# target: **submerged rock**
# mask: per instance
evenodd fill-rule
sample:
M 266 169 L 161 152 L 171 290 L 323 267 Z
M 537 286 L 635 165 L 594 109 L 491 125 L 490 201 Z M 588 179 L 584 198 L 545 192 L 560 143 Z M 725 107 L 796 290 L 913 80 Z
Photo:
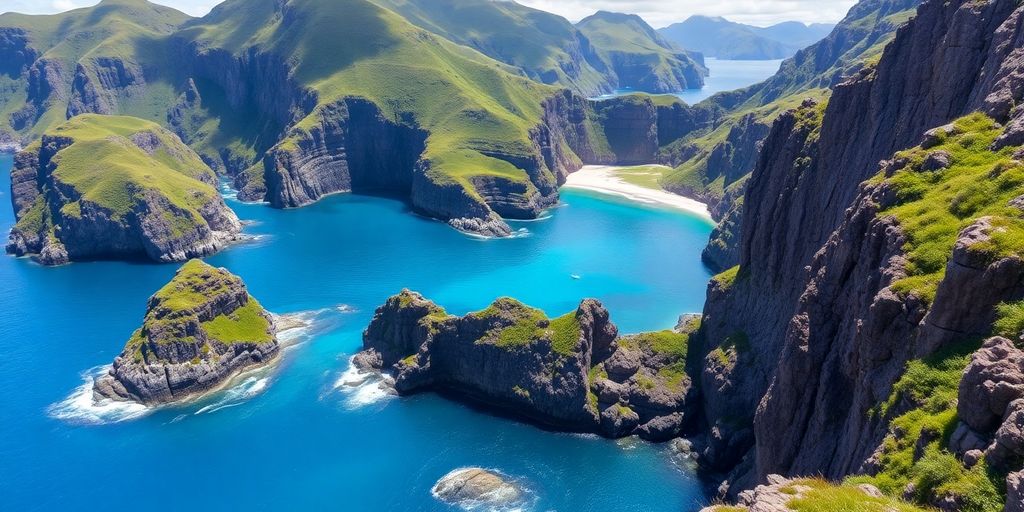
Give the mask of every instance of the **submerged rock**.
M 269 313 L 249 294 L 241 279 L 222 269 L 217 269 L 198 260 L 192 260 L 184 265 L 170 282 L 149 299 L 144 324 L 132 336 L 107 375 L 96 380 L 93 390 L 95 398 L 137 402 L 150 405 L 177 401 L 215 389 L 245 370 L 269 363 L 280 353 L 275 326 Z
M 691 382 L 684 370 L 688 334 L 668 331 L 619 338 L 606 310 L 597 300 L 584 300 L 576 311 L 554 319 L 513 299 L 499 299 L 485 310 L 460 317 L 449 315 L 438 305 L 407 289 L 379 308 L 364 334 L 364 350 L 352 359 L 359 368 L 393 372 L 397 393 L 408 394 L 428 390 L 441 390 L 562 430 L 600 433 L 611 438 L 637 435 L 652 440 L 667 440 L 678 435 L 683 426 Z
M 522 488 L 496 473 L 479 468 L 465 468 L 452 471 L 440 479 L 432 489 L 432 494 L 438 499 L 446 503 L 469 509 L 480 507 L 507 507 L 523 501 L 525 494 Z

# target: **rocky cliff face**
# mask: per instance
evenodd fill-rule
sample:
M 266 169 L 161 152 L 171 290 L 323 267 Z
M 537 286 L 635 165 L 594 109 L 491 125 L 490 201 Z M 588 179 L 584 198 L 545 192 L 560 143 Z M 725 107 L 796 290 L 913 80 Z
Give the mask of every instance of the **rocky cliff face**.
M 198 260 L 191 260 L 180 269 L 170 283 L 150 298 L 142 327 L 133 334 L 108 374 L 96 380 L 93 390 L 95 398 L 155 405 L 183 400 L 218 388 L 243 371 L 270 363 L 280 351 L 272 318 L 248 292 L 242 280 L 223 269 L 216 269 Z
M 904 197 L 882 183 L 859 185 L 878 171 L 877 162 L 921 141 L 925 131 L 979 108 L 1001 122 L 1010 121 L 1012 106 L 1020 97 L 1019 81 L 1008 78 L 1019 68 L 1019 34 L 1024 11 L 1011 2 L 995 0 L 986 2 L 925 2 L 912 22 L 901 29 L 876 66 L 837 86 L 826 109 L 811 103 L 778 119 L 768 136 L 746 193 L 738 269 L 715 280 L 710 289 L 705 313 L 702 382 L 707 428 L 705 460 L 711 468 L 732 471 L 730 492 L 751 487 L 771 473 L 791 475 L 821 474 L 830 479 L 873 470 L 866 462 L 888 434 L 890 417 L 872 413 L 872 407 L 887 400 L 909 361 L 933 355 L 963 339 L 990 333 L 996 304 L 1020 298 L 1019 258 L 979 259 L 970 248 L 993 232 L 982 218 L 961 233 L 949 257 L 949 265 L 932 300 L 891 285 L 908 275 L 907 232 L 892 216 L 878 213 Z M 908 164 L 897 159 L 884 165 L 881 174 L 890 175 Z
M 146 259 L 154 261 L 181 261 L 214 253 L 236 239 L 241 229 L 239 221 L 214 188 L 216 177 L 177 137 L 153 124 L 132 118 L 105 116 L 80 116 L 44 136 L 41 140 L 17 155 L 12 173 L 12 202 L 18 221 L 10 234 L 6 252 L 20 256 L 31 255 L 43 264 L 54 265 L 75 261 L 101 259 Z M 135 132 L 126 137 L 106 130 L 123 128 Z
M 669 332 L 619 338 L 606 310 L 597 301 L 585 300 L 575 312 L 555 319 L 510 299 L 499 299 L 486 310 L 461 317 L 452 316 L 433 303 L 412 292 L 404 291 L 379 308 L 364 335 L 364 350 L 354 360 L 361 369 L 393 372 L 396 390 L 402 395 L 432 389 L 448 392 L 553 427 L 571 431 L 598 432 L 611 437 L 637 434 L 649 439 L 666 440 L 678 434 L 683 427 L 685 399 L 691 390 L 690 381 L 682 371 L 687 335 Z

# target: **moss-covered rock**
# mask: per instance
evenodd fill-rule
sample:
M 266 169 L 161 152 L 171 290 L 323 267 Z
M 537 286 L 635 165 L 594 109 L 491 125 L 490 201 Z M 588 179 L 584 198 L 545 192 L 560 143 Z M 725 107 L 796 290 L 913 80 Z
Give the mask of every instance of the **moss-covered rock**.
M 181 267 L 172 280 L 150 298 L 142 327 L 133 334 L 107 374 L 94 383 L 94 393 L 97 398 L 155 404 L 177 401 L 215 389 L 245 370 L 269 363 L 280 352 L 272 316 L 247 291 L 241 279 L 224 269 L 217 269 L 198 260 L 192 260 Z
M 238 218 L 225 204 L 215 187 L 216 177 L 211 169 L 175 135 L 153 123 L 136 118 L 87 114 L 76 117 L 45 133 L 42 138 L 17 156 L 12 176 L 12 201 L 18 221 L 11 232 L 7 251 L 18 256 L 32 255 L 45 264 L 60 264 L 78 260 L 105 259 L 146 259 L 154 261 L 181 261 L 214 253 L 236 238 L 241 228 Z
M 364 335 L 364 350 L 355 359 L 355 364 L 365 370 L 393 372 L 397 392 L 405 394 L 434 389 L 448 391 L 559 429 L 596 432 L 612 437 L 636 434 L 655 440 L 668 440 L 680 432 L 692 383 L 684 371 L 689 332 L 662 331 L 619 338 L 606 309 L 596 300 L 584 300 L 576 311 L 554 318 L 510 298 L 500 298 L 486 309 L 460 317 L 449 315 L 440 307 L 413 292 L 404 291 L 379 308 Z M 695 329 L 699 322 L 688 322 L 689 329 Z

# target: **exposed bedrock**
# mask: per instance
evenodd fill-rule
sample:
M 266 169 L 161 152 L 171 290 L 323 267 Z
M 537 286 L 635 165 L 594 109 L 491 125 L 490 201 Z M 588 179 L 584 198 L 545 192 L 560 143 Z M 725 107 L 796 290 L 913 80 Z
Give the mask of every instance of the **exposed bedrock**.
M 486 310 L 461 317 L 449 315 L 437 305 L 412 292 L 404 291 L 379 308 L 364 335 L 364 350 L 353 360 L 361 369 L 393 372 L 396 390 L 401 394 L 438 390 L 561 430 L 599 433 L 613 438 L 635 434 L 651 440 L 667 440 L 680 434 L 687 416 L 686 403 L 692 388 L 682 368 L 688 334 L 667 331 L 619 338 L 606 309 L 596 300 L 584 300 L 576 311 L 550 320 L 543 313 L 510 299 L 499 299 Z
M 702 388 L 709 446 L 702 460 L 715 469 L 733 469 L 731 493 L 750 487 L 772 473 L 791 475 L 819 474 L 835 479 L 858 471 L 887 430 L 886 418 L 870 417 L 868 408 L 886 399 L 908 360 L 929 355 L 953 339 L 990 332 L 994 304 L 1021 296 L 1019 262 L 1002 260 L 981 265 L 966 250 L 985 229 L 984 219 L 961 234 L 943 281 L 930 307 L 887 287 L 903 271 L 899 227 L 873 214 L 889 200 L 885 189 L 860 184 L 878 171 L 878 162 L 921 141 L 924 132 L 980 108 L 1004 123 L 1024 92 L 1020 80 L 1009 79 L 1020 62 L 1012 43 L 1018 36 L 1024 11 L 1013 2 L 994 0 L 985 2 L 925 2 L 915 19 L 901 29 L 876 66 L 837 86 L 819 122 L 813 104 L 780 116 L 769 133 L 745 195 L 738 272 L 734 281 L 712 283 L 705 309 Z
M 424 155 L 428 133 L 407 122 L 386 119 L 375 104 L 358 98 L 350 98 L 319 108 L 311 125 L 294 128 L 288 139 L 267 153 L 263 161 L 264 180 L 253 179 L 252 172 L 244 173 L 237 179 L 246 198 L 255 198 L 265 186 L 267 199 L 274 207 L 297 207 L 312 203 L 329 194 L 340 192 L 381 193 L 406 198 L 417 212 L 448 222 L 460 230 L 487 236 L 507 236 L 512 232 L 503 219 L 531 219 L 558 202 L 557 188 L 569 173 L 579 169 L 584 162 L 611 162 L 614 157 L 593 146 L 595 137 L 586 101 L 564 90 L 544 100 L 542 121 L 529 133 L 533 151 L 524 154 L 481 150 L 484 156 L 504 161 L 525 172 L 525 180 L 485 174 L 471 175 L 464 180 L 448 176 Z

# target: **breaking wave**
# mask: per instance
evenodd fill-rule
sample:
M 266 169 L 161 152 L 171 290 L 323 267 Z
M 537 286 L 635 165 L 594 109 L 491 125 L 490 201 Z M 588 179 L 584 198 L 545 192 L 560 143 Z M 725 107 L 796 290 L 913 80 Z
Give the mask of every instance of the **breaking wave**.
M 332 390 L 342 393 L 345 397 L 345 406 L 350 409 L 357 409 L 389 400 L 396 396 L 393 377 L 379 372 L 361 370 L 354 365 L 350 357 L 348 368 L 338 377 L 333 386 Z
M 104 365 L 92 368 L 82 373 L 83 383 L 77 388 L 63 401 L 51 405 L 48 409 L 48 414 L 54 418 L 77 424 L 98 425 L 115 423 L 140 418 L 154 409 L 135 402 L 123 402 L 106 399 L 96 400 L 93 395 L 93 385 L 96 379 L 104 375 L 111 369 L 111 365 Z

